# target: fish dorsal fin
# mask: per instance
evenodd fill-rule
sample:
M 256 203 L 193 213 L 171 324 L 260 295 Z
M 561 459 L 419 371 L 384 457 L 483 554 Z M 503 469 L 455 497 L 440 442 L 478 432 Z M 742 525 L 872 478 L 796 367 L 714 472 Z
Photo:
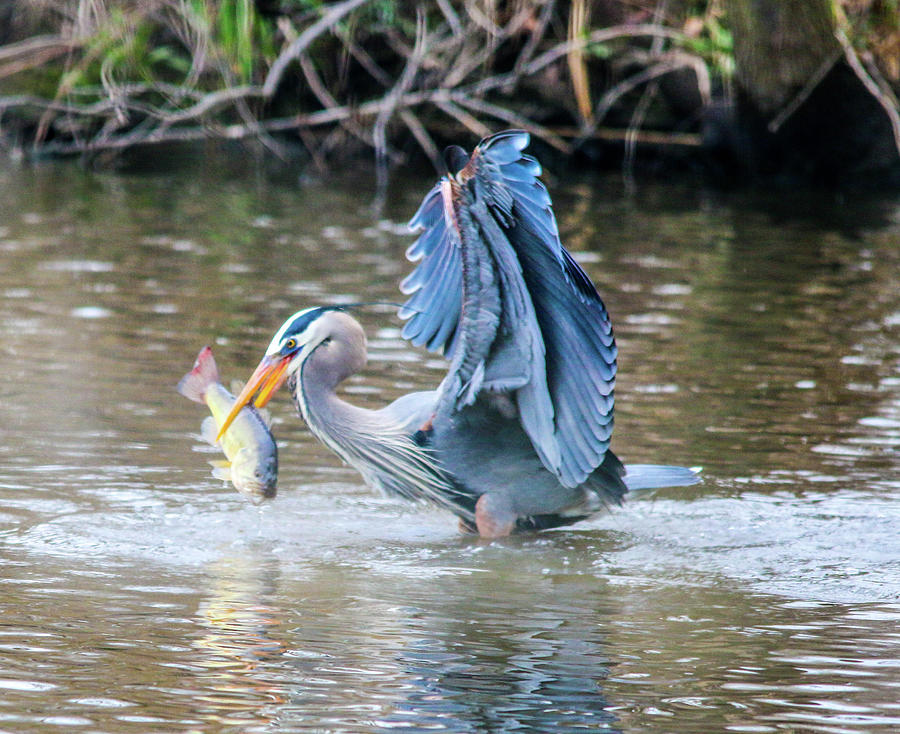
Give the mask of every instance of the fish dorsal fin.
M 229 382 L 229 388 L 230 392 L 234 395 L 238 395 L 242 390 L 245 384 L 245 382 L 238 379 L 234 379 Z
M 264 423 L 267 428 L 271 429 L 273 420 L 271 411 L 267 408 L 255 408 L 258 414 Z

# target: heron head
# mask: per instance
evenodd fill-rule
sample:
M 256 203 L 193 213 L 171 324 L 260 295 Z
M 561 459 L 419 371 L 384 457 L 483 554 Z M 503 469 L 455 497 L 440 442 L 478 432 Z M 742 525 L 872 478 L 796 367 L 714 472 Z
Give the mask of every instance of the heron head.
M 328 330 L 324 328 L 320 318 L 328 312 L 341 309 L 341 306 L 306 308 L 288 318 L 275 334 L 259 364 L 235 400 L 230 412 L 220 428 L 217 440 L 224 434 L 242 408 L 252 401 L 257 408 L 265 406 L 280 386 L 298 369 L 317 346 L 329 338 Z

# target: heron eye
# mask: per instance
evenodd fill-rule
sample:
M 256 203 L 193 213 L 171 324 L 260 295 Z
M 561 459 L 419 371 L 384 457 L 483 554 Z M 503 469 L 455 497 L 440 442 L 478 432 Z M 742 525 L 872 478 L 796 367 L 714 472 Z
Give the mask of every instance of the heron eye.
M 294 338 L 290 338 L 283 343 L 283 347 L 288 350 L 294 350 L 297 346 L 297 340 Z

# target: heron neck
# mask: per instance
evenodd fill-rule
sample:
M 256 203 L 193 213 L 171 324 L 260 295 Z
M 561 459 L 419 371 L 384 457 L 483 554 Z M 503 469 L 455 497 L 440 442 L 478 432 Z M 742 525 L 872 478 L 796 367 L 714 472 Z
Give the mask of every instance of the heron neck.
M 314 435 L 363 476 L 366 483 L 386 493 L 414 499 L 425 499 L 468 517 L 471 513 L 472 498 L 459 489 L 433 456 L 415 443 L 402 423 L 382 410 L 368 410 L 343 401 L 336 393 L 336 384 L 317 372 L 315 365 L 305 364 L 298 375 L 291 378 L 290 387 L 301 414 Z
M 295 401 L 304 420 L 315 435 L 351 465 L 358 465 L 354 459 L 359 453 L 357 449 L 360 443 L 370 439 L 375 435 L 374 426 L 373 411 L 355 406 L 338 396 L 335 385 L 310 370 L 311 365 L 305 365 L 301 370 L 299 376 L 291 386 Z

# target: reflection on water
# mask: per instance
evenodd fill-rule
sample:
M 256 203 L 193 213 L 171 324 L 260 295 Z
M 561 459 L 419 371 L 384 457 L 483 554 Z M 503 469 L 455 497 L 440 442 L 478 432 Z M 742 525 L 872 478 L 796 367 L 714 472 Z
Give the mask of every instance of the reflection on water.
M 900 661 L 900 492 L 900 203 L 715 196 L 678 186 L 650 187 L 628 200 L 606 179 L 578 179 L 554 191 L 561 231 L 607 298 L 620 342 L 616 451 L 628 461 L 702 464 L 704 484 L 637 497 L 622 509 L 562 531 L 486 544 L 457 536 L 451 517 L 374 496 L 307 433 L 283 395 L 272 403 L 282 462 L 280 497 L 259 509 L 208 476 L 197 411 L 173 391 L 201 345 L 213 342 L 225 378 L 245 378 L 276 327 L 300 306 L 343 300 L 395 300 L 408 239 L 402 228 L 429 181 L 396 190 L 384 213 L 374 216 L 355 184 L 221 179 L 218 169 L 167 176 L 108 177 L 64 166 L 0 170 L 0 406 L 0 731 L 416 731 L 607 730 L 631 732 L 774 731 L 868 732 L 900 730 L 897 678 Z M 347 390 L 361 404 L 373 406 L 441 379 L 441 359 L 406 348 L 390 307 L 362 313 L 372 352 L 369 368 Z
M 251 552 L 232 556 L 223 556 L 207 569 L 210 580 L 208 596 L 199 606 L 197 616 L 207 632 L 193 642 L 193 646 L 197 652 L 192 666 L 191 683 L 196 689 L 196 710 L 199 717 L 212 723 L 240 726 L 271 722 L 270 705 L 286 703 L 277 683 L 266 680 L 265 661 L 280 659 L 287 647 L 278 638 L 283 613 L 269 602 L 277 590 L 277 562 L 273 559 L 264 559 Z

